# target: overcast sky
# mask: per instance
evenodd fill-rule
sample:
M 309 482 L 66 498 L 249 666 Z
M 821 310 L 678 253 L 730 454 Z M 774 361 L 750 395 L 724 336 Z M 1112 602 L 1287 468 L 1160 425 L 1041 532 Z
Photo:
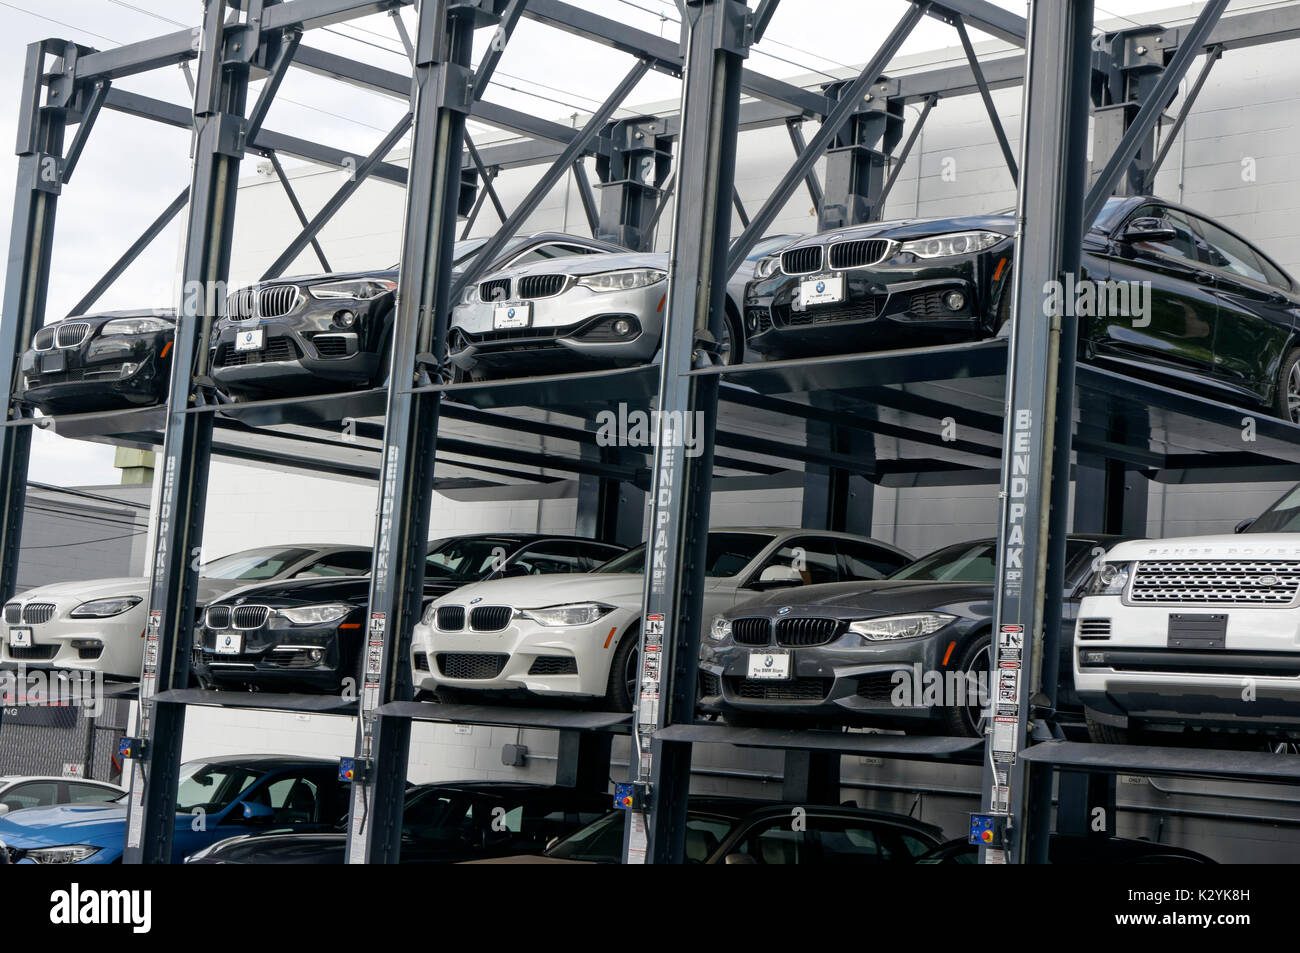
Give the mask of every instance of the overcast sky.
M 189 181 L 188 133 L 105 110 L 99 119 L 75 175 L 60 200 L 47 320 L 58 320 Z M 0 0 L 0 143 L 13 143 L 26 44 L 56 36 L 104 50 L 200 23 L 202 6 L 198 0 Z M 523 19 L 508 47 L 486 98 L 555 121 L 570 122 L 574 113 L 592 111 L 631 66 L 629 56 Z M 749 68 L 784 78 L 864 63 L 906 7 L 906 0 L 783 0 L 762 45 L 751 54 Z M 267 128 L 366 154 L 406 110 L 402 102 L 292 70 L 268 116 Z M 97 309 L 172 305 L 182 213 L 96 305 Z M 30 472 L 33 480 L 68 485 L 117 482 L 110 448 L 38 434 Z M 395 70 L 410 69 L 394 24 L 386 14 L 310 32 L 305 43 Z M 670 38 L 680 35 L 674 0 L 572 0 L 579 7 Z M 191 101 L 183 72 L 177 67 L 119 81 L 120 87 L 183 105 Z M 950 26 L 926 17 L 903 48 L 903 55 L 950 47 L 957 41 Z M 628 100 L 633 104 L 677 99 L 678 81 L 651 71 Z M 1097 16 L 1129 16 L 1174 5 L 1166 0 L 1103 0 Z M 16 161 L 9 146 L 0 157 L 0 208 L 11 208 Z M 1024 0 L 994 0 L 1000 6 L 1023 14 Z M 490 31 L 479 31 L 476 61 L 486 44 Z M 409 33 L 414 28 L 414 10 L 401 12 Z

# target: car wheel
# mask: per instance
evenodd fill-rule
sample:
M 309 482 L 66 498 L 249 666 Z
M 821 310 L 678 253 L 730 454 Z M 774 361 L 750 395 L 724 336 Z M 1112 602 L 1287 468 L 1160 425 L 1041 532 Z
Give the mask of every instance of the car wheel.
M 623 633 L 615 650 L 611 661 L 606 694 L 606 705 L 609 710 L 619 712 L 633 712 L 638 686 L 639 631 L 634 628 Z
M 1087 730 L 1090 741 L 1100 744 L 1127 745 L 1132 743 L 1133 733 L 1129 728 L 1110 725 L 1094 720 L 1091 711 L 1085 710 L 1085 715 Z
M 995 324 L 993 330 L 995 337 L 1010 321 L 1012 300 L 1014 296 L 1014 285 L 1012 284 L 1013 272 L 1009 269 L 1002 283 L 1002 291 L 998 307 Z
M 1281 365 L 1274 400 L 1274 411 L 1277 416 L 1292 423 L 1300 423 L 1300 347 L 1289 351 Z
M 720 363 L 724 366 L 730 366 L 742 363 L 744 358 L 745 335 L 739 319 L 731 310 L 727 310 L 723 321 L 723 337 L 719 344 L 718 356 Z
M 991 690 L 992 653 L 990 633 L 983 633 L 975 638 L 964 648 L 958 664 L 967 685 L 985 685 Z M 979 702 L 983 692 L 977 692 L 972 704 L 943 708 L 943 719 L 945 727 L 951 735 L 961 737 L 983 737 L 988 716 Z

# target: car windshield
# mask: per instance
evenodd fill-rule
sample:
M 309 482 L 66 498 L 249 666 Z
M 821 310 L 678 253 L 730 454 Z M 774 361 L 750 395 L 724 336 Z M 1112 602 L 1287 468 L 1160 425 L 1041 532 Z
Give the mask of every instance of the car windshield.
M 431 546 L 426 562 L 426 577 L 433 579 L 446 579 L 458 581 L 471 581 L 480 579 L 495 569 L 501 568 L 514 549 L 514 544 L 498 538 L 486 537 L 452 539 L 436 543 Z
M 208 815 L 223 811 L 260 778 L 262 774 L 241 766 L 192 762 L 181 766 L 176 805 L 176 813 L 192 813 L 198 808 Z
M 268 548 L 244 551 L 225 556 L 202 565 L 199 571 L 201 577 L 210 579 L 259 581 L 273 579 L 309 554 L 309 550 L 299 548 L 289 549 L 276 549 Z
M 705 576 L 728 577 L 737 575 L 774 539 L 771 535 L 752 533 L 709 533 L 707 546 Z M 643 573 L 645 566 L 645 545 L 641 544 L 598 567 L 594 572 L 607 573 Z
M 992 539 L 958 544 L 942 548 L 905 566 L 889 578 L 895 580 L 945 581 L 990 583 L 994 582 L 996 570 L 996 544 Z
M 1300 484 L 1297 484 L 1264 512 L 1244 531 L 1247 533 L 1290 532 L 1300 532 Z

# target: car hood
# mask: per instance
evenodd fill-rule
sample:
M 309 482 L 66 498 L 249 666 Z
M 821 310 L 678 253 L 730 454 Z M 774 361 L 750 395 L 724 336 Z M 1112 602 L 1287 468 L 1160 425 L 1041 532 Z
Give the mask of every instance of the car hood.
M 832 583 L 775 591 L 745 602 L 724 615 L 729 619 L 755 615 L 776 615 L 779 609 L 790 606 L 790 617 L 825 615 L 836 618 L 868 618 L 949 607 L 991 602 L 994 592 L 993 584 L 964 582 L 882 580 L 874 582 L 863 581 Z
M 398 269 L 367 269 L 358 271 L 344 272 L 335 272 L 293 276 L 267 280 L 244 286 L 240 290 L 282 286 L 288 284 L 307 285 L 330 281 L 337 281 L 361 279 L 378 279 L 397 280 Z
M 341 576 L 324 578 L 291 579 L 258 583 L 239 587 L 227 592 L 220 602 L 225 603 L 245 602 L 281 606 L 307 605 L 321 602 L 342 601 L 364 604 L 368 597 L 370 582 L 369 576 Z
M 24 602 L 46 599 L 58 601 L 75 599 L 81 602 L 133 595 L 147 601 L 149 594 L 149 580 L 144 577 L 118 577 L 104 579 L 54 583 L 28 590 L 16 597 Z M 204 604 L 241 585 L 240 581 L 199 579 L 199 603 Z
M 485 605 L 507 605 L 528 609 L 582 602 L 597 601 L 628 609 L 637 609 L 641 604 L 643 585 L 642 574 L 588 573 L 571 574 L 554 574 L 493 580 L 463 586 L 451 595 L 439 599 L 438 603 L 470 604 L 474 599 Z
M 26 809 L 12 812 L 0 818 L 0 840 L 13 847 L 53 846 L 82 843 L 98 846 L 110 846 L 121 841 L 128 813 L 125 806 L 111 805 L 70 805 Z
M 1244 533 L 1181 538 L 1136 540 L 1119 543 L 1109 549 L 1106 558 L 1111 561 L 1127 561 L 1149 559 L 1257 558 L 1300 559 L 1300 533 Z
M 838 241 L 868 238 L 889 238 L 904 241 L 949 232 L 980 230 L 996 231 L 1011 236 L 1015 230 L 1015 216 L 994 214 L 943 218 L 921 218 L 869 223 L 832 230 L 794 241 L 786 248 L 793 248 L 823 245 Z
M 667 271 L 670 256 L 663 253 L 650 253 L 628 252 L 575 256 L 533 263 L 528 265 L 496 272 L 486 276 L 480 281 L 492 278 L 511 278 L 526 275 L 558 274 L 585 275 L 634 268 L 655 268 Z

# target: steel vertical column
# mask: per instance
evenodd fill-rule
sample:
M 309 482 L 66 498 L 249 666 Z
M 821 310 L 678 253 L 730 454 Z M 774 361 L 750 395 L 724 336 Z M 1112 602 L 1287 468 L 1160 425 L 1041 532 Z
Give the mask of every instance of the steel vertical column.
M 1028 769 L 1020 754 L 1028 739 L 1033 709 L 1053 697 L 1055 686 L 1040 682 L 1045 660 L 1055 657 L 1058 627 L 1050 623 L 1054 613 L 1058 620 L 1065 548 L 1077 324 L 1047 293 L 1051 283 L 1079 270 L 1086 147 L 1093 0 L 1033 0 L 1030 11 L 1021 142 L 1015 287 L 1007 386 L 1008 419 L 1004 438 L 994 667 L 989 687 L 992 720 L 984 778 L 984 809 L 1008 817 L 1008 849 L 983 849 L 984 862 L 1045 860 L 1046 826 L 1050 816 L 1050 769 Z
M 651 812 L 629 811 L 628 862 L 674 863 L 682 861 L 691 750 L 689 743 L 658 741 L 656 729 L 672 722 L 693 720 L 698 646 L 703 625 L 702 600 L 718 391 L 717 376 L 689 376 L 698 355 L 697 341 L 711 330 L 716 340 L 723 319 L 742 67 L 752 38 L 751 12 L 739 0 L 687 0 L 685 19 L 686 64 L 680 113 L 683 121 L 678 146 L 677 194 L 672 223 L 667 319 L 665 323 L 659 401 L 659 437 L 654 462 L 643 619 L 640 634 L 640 671 L 631 777 L 648 793 Z M 685 455 L 682 427 L 686 419 L 696 420 L 696 434 L 703 434 L 697 457 Z
M 422 610 L 422 595 L 441 393 L 410 393 L 417 379 L 417 354 L 430 354 L 444 362 L 452 278 L 452 255 L 461 185 L 465 123 L 471 102 L 473 75 L 470 66 L 474 28 L 482 14 L 479 3 L 468 0 L 421 0 L 415 40 L 414 126 L 394 331 L 373 569 L 369 599 L 370 616 L 363 661 L 356 757 L 362 770 L 354 782 L 348 848 L 348 863 L 394 863 L 398 861 L 410 731 L 408 719 L 379 717 L 375 710 L 387 701 L 412 699 L 413 689 L 409 657 L 412 630 Z
M 142 760 L 132 761 L 125 863 L 170 863 L 185 707 L 180 704 L 155 701 L 155 693 L 187 687 L 213 423 L 210 413 L 187 413 L 194 402 L 191 378 L 207 375 L 209 332 L 228 276 L 250 63 L 259 46 L 246 25 L 227 21 L 228 0 L 206 0 L 199 52 L 194 111 L 195 141 L 181 298 L 175 335 L 170 390 L 144 657 L 140 685 L 140 736 L 148 740 Z M 260 15 L 261 3 L 243 4 L 248 16 Z
M 76 45 L 52 41 L 33 42 L 27 49 L 16 151 L 19 158 L 0 332 L 0 352 L 11 357 L 0 363 L 0 387 L 7 409 L 18 378 L 18 358 L 44 320 L 56 210 L 61 186 L 60 166 L 71 90 L 70 85 L 51 86 L 45 102 L 44 64 L 48 55 L 76 56 Z M 17 576 L 31 439 L 31 427 L 6 427 L 0 434 L 0 601 L 13 596 Z

